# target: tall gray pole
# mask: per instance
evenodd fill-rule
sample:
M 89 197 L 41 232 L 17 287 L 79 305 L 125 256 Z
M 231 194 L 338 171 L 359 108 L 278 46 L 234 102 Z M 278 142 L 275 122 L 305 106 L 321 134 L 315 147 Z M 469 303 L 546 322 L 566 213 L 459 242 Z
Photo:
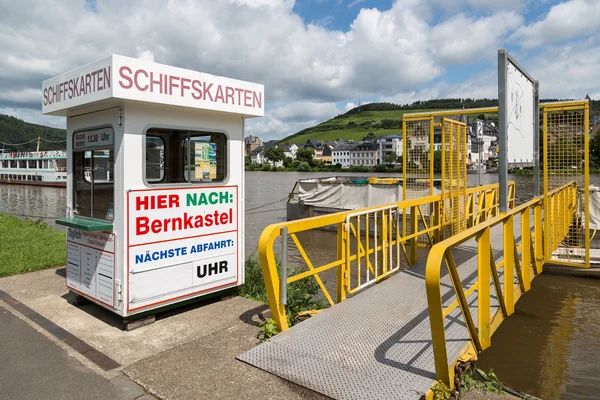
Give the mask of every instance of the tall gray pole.
M 482 145 L 482 139 L 481 141 L 478 137 L 478 185 L 481 186 L 481 176 L 482 156 L 482 149 L 481 151 Z
M 498 165 L 499 187 L 499 204 L 500 212 L 508 212 L 508 164 L 507 117 L 506 113 L 508 108 L 507 94 L 505 90 L 506 86 L 507 72 L 507 53 L 505 49 L 498 49 L 498 90 L 499 112 L 499 148 Z

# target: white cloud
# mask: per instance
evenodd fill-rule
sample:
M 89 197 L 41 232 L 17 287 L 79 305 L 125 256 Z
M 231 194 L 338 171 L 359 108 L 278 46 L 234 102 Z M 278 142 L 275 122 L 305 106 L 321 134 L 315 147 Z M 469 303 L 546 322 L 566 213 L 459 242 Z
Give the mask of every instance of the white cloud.
M 559 46 L 549 48 L 528 62 L 528 70 L 540 83 L 540 96 L 544 98 L 584 98 L 586 94 L 600 92 L 600 83 L 598 79 L 598 72 L 600 68 L 600 43 L 596 42 L 585 45 Z
M 431 40 L 435 47 L 435 55 L 443 64 L 456 63 L 465 64 L 474 61 L 479 61 L 483 57 L 487 58 L 491 55 L 495 55 L 503 37 L 523 23 L 523 17 L 513 12 L 500 12 L 491 16 L 477 19 L 470 18 L 463 14 L 459 14 L 433 27 L 431 34 Z
M 316 23 L 306 23 L 294 11 L 294 0 L 169 1 L 157 0 L 140 0 L 134 3 L 117 0 L 96 0 L 94 11 L 87 8 L 85 0 L 24 0 L 19 2 L 0 0 L 0 112 L 7 112 L 30 121 L 58 121 L 41 116 L 39 90 L 42 80 L 113 53 L 153 60 L 157 62 L 265 84 L 267 110 L 265 118 L 248 121 L 247 132 L 269 139 L 279 138 L 328 119 L 353 107 L 357 94 L 372 100 L 391 100 L 403 103 L 442 96 L 467 97 L 495 97 L 495 73 L 486 77 L 481 74 L 454 85 L 446 83 L 445 71 L 448 65 L 488 61 L 493 70 L 497 47 L 504 47 L 505 38 L 517 30 L 520 39 L 529 45 L 540 38 L 554 38 L 546 32 L 555 23 L 562 23 L 561 29 L 569 29 L 576 22 L 554 21 L 555 5 L 544 20 L 519 30 L 524 21 L 518 13 L 527 1 L 458 0 L 454 2 L 438 0 L 397 0 L 388 11 L 363 7 L 346 31 L 328 29 L 326 19 Z M 548 82 L 563 68 L 568 72 L 557 80 L 557 89 L 571 92 L 587 85 L 591 92 L 600 92 L 600 88 L 593 76 L 597 70 L 597 44 L 587 43 L 552 51 L 570 58 L 556 61 L 557 66 L 540 64 L 542 59 L 551 65 L 552 54 L 542 51 L 543 58 L 537 60 L 527 54 L 518 60 Z M 584 20 L 584 28 L 575 27 L 578 36 L 592 31 L 588 19 L 600 20 L 596 15 L 582 17 L 572 7 L 563 14 Z M 450 14 L 439 21 L 435 17 L 443 6 L 451 3 L 462 10 L 444 8 Z M 593 11 L 596 3 L 572 0 L 563 4 L 583 4 Z M 568 87 L 567 77 L 578 81 Z M 337 110 L 335 103 L 347 105 Z M 586 51 L 596 52 L 586 57 Z
M 407 92 L 402 92 L 390 97 L 385 97 L 379 100 L 399 104 L 410 104 L 419 100 L 427 100 L 439 98 L 497 98 L 497 72 L 492 70 L 487 70 L 479 73 L 475 74 L 469 79 L 463 82 L 455 84 L 450 84 L 444 81 L 435 84 L 429 87 L 420 90 Z
M 487 10 L 505 10 L 518 11 L 525 7 L 529 3 L 531 3 L 531 0 L 470 0 L 466 0 L 468 4 L 475 8 Z
M 441 11 L 446 14 L 451 13 L 463 12 L 468 9 L 469 11 L 484 12 L 510 11 L 519 12 L 525 8 L 528 4 L 532 2 L 531 0 L 451 0 L 427 0 L 437 12 Z
M 321 103 L 301 101 L 301 102 L 290 103 L 279 108 L 274 109 L 271 113 L 274 118 L 290 121 L 300 121 L 308 119 L 323 121 L 333 117 L 337 111 L 335 103 Z
M 32 88 L 26 88 L 19 90 L 14 90 L 0 91 L 0 103 L 22 104 L 26 104 L 39 101 L 41 97 L 41 90 Z
M 361 4 L 359 3 L 363 3 L 367 0 L 353 0 L 352 2 L 348 4 L 348 8 L 351 8 L 355 6 Z
M 352 102 L 349 102 L 345 105 L 344 110 L 345 112 L 350 111 L 352 109 L 356 108 L 357 106 L 356 104 Z
M 599 29 L 600 19 L 600 1 L 596 0 L 570 0 L 552 7 L 544 19 L 529 25 L 521 27 L 513 36 L 514 39 L 520 40 L 521 45 L 529 48 L 539 46 L 545 44 L 572 39 L 582 35 L 589 35 L 595 32 Z
M 41 125 L 64 129 L 66 126 L 66 120 L 64 117 L 48 116 L 42 115 L 39 110 L 32 109 L 26 108 L 4 107 L 0 107 L 0 113 L 3 114 L 10 115 L 28 122 Z
M 355 107 L 354 103 L 348 103 L 344 109 L 338 109 L 334 103 L 326 102 L 313 102 L 299 101 L 281 105 L 265 112 L 265 118 L 255 119 L 248 120 L 246 124 L 248 134 L 257 135 L 264 141 L 266 140 L 279 139 L 297 132 L 303 129 L 317 124 L 332 118 L 349 110 L 349 106 Z
M 240 5 L 247 6 L 251 8 L 259 8 L 263 7 L 270 8 L 283 8 L 290 11 L 293 7 L 295 2 L 294 0 L 287 0 L 283 1 L 279 0 L 230 0 L 230 3 Z

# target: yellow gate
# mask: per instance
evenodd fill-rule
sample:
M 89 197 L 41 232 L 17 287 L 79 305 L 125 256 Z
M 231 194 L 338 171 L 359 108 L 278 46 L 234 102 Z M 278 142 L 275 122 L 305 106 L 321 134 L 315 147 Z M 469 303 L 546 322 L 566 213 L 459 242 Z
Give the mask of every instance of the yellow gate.
M 413 117 L 405 115 L 403 119 L 403 200 L 417 199 L 433 195 L 435 191 L 434 184 L 434 117 L 430 115 Z M 431 205 L 423 208 L 421 217 L 413 224 L 407 217 L 411 210 L 400 210 L 403 216 L 402 223 L 403 228 L 402 232 L 403 236 L 414 234 L 416 230 L 425 228 L 436 224 L 437 212 Z M 419 236 L 415 242 L 420 246 L 426 247 L 430 244 L 426 236 Z M 411 253 L 415 258 L 417 250 L 411 247 Z
M 590 225 L 589 208 L 589 103 L 584 101 L 540 104 L 543 111 L 543 161 L 545 250 L 544 255 L 544 262 L 571 266 L 590 267 L 590 228 L 597 228 Z M 554 189 L 570 184 L 569 189 L 558 192 Z
M 434 143 L 434 120 L 433 116 L 421 116 L 414 118 L 404 116 L 403 122 L 403 200 L 425 197 L 434 194 L 434 159 L 433 155 Z
M 467 152 L 466 145 L 466 124 L 447 118 L 442 118 L 441 122 L 442 130 L 442 195 L 443 215 L 442 219 L 444 228 L 443 235 L 454 235 L 466 229 L 466 202 L 467 198 L 466 193 L 467 182 L 466 171 L 467 160 L 466 156 Z

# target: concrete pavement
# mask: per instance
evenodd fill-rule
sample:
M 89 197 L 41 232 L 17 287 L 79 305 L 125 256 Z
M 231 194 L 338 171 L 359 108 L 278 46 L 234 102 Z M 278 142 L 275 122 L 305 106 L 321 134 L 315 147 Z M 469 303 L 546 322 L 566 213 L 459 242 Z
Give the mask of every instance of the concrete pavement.
M 320 395 L 236 360 L 235 356 L 257 344 L 259 315 L 268 308 L 259 303 L 239 297 L 191 305 L 157 315 L 156 323 L 129 332 L 121 330 L 120 318 L 92 303 L 76 307 L 68 302 L 71 298 L 65 286 L 63 268 L 40 271 L 0 279 L 0 291 L 5 292 L 4 301 L 0 300 L 0 337 L 11 337 L 0 342 L 0 397 L 14 399 L 135 399 L 146 400 L 150 398 L 173 399 L 323 399 Z M 106 369 L 106 363 L 94 363 L 99 358 L 88 355 L 95 350 L 116 363 L 114 369 Z M 72 346 L 79 341 L 85 345 Z
M 291 399 L 322 399 L 326 398 L 309 390 L 236 360 L 235 356 L 257 344 L 256 336 L 257 328 L 248 324 L 239 324 L 226 330 L 212 334 L 185 344 L 125 367 L 124 372 L 134 380 L 148 389 L 162 399 L 169 400 L 180 400 L 213 399 L 217 400 L 236 399 Z

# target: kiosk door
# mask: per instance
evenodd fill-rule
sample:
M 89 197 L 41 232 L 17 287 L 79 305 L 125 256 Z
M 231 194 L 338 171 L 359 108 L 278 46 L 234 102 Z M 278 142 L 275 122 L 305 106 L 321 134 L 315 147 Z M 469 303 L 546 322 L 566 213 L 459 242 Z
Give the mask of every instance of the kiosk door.
M 112 308 L 118 308 L 116 293 L 116 239 L 113 228 L 115 217 L 115 162 L 116 158 L 115 147 L 115 138 L 118 133 L 118 109 L 104 112 L 72 117 L 74 127 L 67 132 L 71 139 L 68 148 L 70 157 L 68 165 L 68 217 L 57 222 L 67 226 L 67 287 L 73 291 Z

